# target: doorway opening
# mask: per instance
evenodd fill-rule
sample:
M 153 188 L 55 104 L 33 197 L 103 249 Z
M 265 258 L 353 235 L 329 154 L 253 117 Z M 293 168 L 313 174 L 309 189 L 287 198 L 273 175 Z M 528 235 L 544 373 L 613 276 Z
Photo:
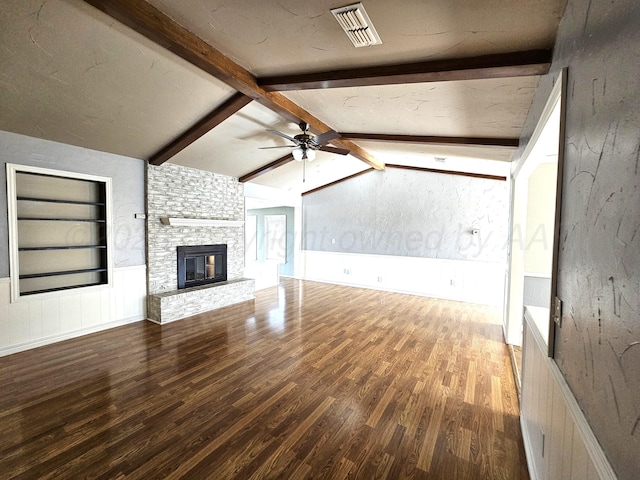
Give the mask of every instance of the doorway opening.
M 299 229 L 300 219 L 300 201 L 294 195 L 264 186 L 247 183 L 245 187 L 245 266 L 244 273 L 245 277 L 255 279 L 255 290 L 260 290 L 278 285 L 281 277 L 296 277 L 301 262 L 299 258 L 300 246 Z
M 535 313 L 536 325 L 551 352 L 553 347 L 553 329 L 550 321 L 552 305 L 556 296 L 557 244 L 561 195 L 563 144 L 563 117 L 564 113 L 563 92 L 566 81 L 566 72 L 562 72 L 555 85 L 532 137 L 523 154 L 522 159 L 513 172 L 511 182 L 511 208 L 507 287 L 505 304 L 504 327 L 505 338 L 508 344 L 515 347 L 516 357 L 522 341 L 524 307 Z

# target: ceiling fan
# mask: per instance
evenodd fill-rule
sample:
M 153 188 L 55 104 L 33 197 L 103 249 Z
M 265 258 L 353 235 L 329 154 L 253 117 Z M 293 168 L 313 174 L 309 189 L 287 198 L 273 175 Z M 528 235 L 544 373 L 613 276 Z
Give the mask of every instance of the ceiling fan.
M 281 148 L 288 148 L 295 147 L 291 153 L 296 161 L 302 161 L 306 159 L 310 161 L 314 160 L 316 156 L 316 149 L 341 155 L 347 155 L 350 151 L 346 149 L 325 145 L 331 141 L 341 137 L 340 134 L 332 130 L 316 136 L 308 134 L 309 125 L 302 120 L 299 124 L 302 133 L 292 137 L 276 130 L 266 130 L 269 132 L 282 137 L 293 143 L 293 145 L 276 146 L 268 147 L 261 147 L 262 149 Z

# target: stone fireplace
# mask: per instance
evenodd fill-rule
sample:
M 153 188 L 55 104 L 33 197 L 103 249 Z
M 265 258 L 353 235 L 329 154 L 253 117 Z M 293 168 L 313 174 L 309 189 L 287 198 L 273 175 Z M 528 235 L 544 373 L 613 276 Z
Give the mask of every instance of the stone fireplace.
M 148 165 L 147 170 L 147 237 L 148 319 L 161 324 L 254 298 L 254 280 L 242 278 L 244 267 L 244 206 L 243 185 L 235 178 L 166 163 L 160 166 Z M 199 247 L 226 245 L 226 278 L 223 280 L 217 251 L 211 255 L 193 254 Z M 187 265 L 192 271 L 193 281 L 186 282 L 181 287 L 177 274 L 179 259 L 179 248 L 188 255 L 182 259 L 186 273 Z M 201 282 L 207 275 L 207 270 L 218 280 L 213 283 Z

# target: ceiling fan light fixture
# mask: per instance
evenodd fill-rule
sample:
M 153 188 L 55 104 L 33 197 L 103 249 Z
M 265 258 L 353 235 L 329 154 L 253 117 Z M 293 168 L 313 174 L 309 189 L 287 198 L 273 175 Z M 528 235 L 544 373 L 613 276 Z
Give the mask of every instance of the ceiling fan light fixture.
M 305 150 L 306 156 L 306 158 L 310 161 L 311 161 L 315 160 L 316 156 L 316 151 L 310 148 Z
M 304 152 L 302 148 L 300 147 L 298 147 L 294 149 L 291 152 L 294 158 L 294 160 L 299 162 L 303 160 L 304 156 Z
M 375 29 L 361 2 L 355 4 L 330 10 L 355 47 L 361 47 L 382 44 L 382 40 Z

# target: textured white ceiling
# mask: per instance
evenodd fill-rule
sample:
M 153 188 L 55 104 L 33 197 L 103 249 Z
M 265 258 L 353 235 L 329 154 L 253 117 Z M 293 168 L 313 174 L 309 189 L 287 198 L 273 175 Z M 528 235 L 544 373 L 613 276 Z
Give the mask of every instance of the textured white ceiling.
M 255 183 L 275 187 L 295 193 L 302 193 L 322 186 L 336 180 L 372 168 L 350 155 L 344 156 L 332 154 L 325 152 L 319 152 L 315 161 L 304 163 L 293 161 L 276 170 L 267 173 L 255 179 Z
M 436 157 L 454 157 L 470 159 L 477 159 L 480 166 L 484 163 L 478 160 L 490 160 L 505 163 L 508 171 L 514 149 L 502 147 L 437 145 L 413 143 L 401 143 L 374 141 L 358 141 L 358 144 L 384 162 L 402 164 L 406 162 L 414 166 L 431 166 L 426 164 Z M 426 162 L 423 165 L 419 162 Z
M 81 1 L 47 0 L 0 1 L 0 100 L 1 104 L 0 129 L 61 142 L 145 159 L 234 92 L 231 88 L 118 23 Z
M 256 102 L 252 102 L 237 113 L 212 130 L 172 158 L 170 162 L 182 165 L 205 170 L 210 170 L 215 164 L 215 172 L 232 176 L 241 176 L 257 169 L 263 165 L 275 160 L 289 153 L 290 149 L 277 149 L 261 150 L 260 147 L 264 147 L 287 144 L 286 140 L 266 131 L 268 129 L 277 129 L 294 135 L 301 132 L 297 126 L 284 120 L 278 115 Z
M 133 157 L 147 159 L 235 93 L 233 89 L 80 0 L 7 0 L 0 3 L 0 129 Z M 516 0 L 507 3 L 496 0 L 405 1 L 365 0 L 365 6 L 384 43 L 380 46 L 356 49 L 350 43 L 329 11 L 349 2 L 282 0 L 275 2 L 260 0 L 149 0 L 154 5 L 257 76 L 398 63 L 551 47 L 566 0 Z M 538 80 L 534 77 L 289 92 L 285 94 L 336 130 L 372 133 L 465 136 L 518 137 Z M 254 101 L 170 160 L 174 163 L 240 177 L 288 153 L 286 149 L 262 150 L 258 147 L 286 143 L 265 130 L 273 128 L 295 136 L 298 128 Z M 369 167 L 355 158 L 320 153 L 315 164 L 311 164 L 304 185 L 299 163 L 292 163 L 257 178 L 254 182 L 294 191 L 304 191 Z M 436 153 L 454 158 L 510 161 L 510 149 L 410 145 L 355 141 L 381 160 L 390 163 L 424 164 Z M 477 160 L 478 170 L 492 164 Z
M 330 127 L 342 132 L 459 136 L 518 137 L 538 83 L 538 77 L 520 77 L 518 78 L 477 80 L 329 89 L 286 92 L 286 96 L 318 117 L 331 119 Z
M 362 2 L 384 44 L 366 48 L 354 48 L 329 10 L 356 2 L 340 0 L 317 0 L 311 1 L 289 0 L 268 1 L 258 0 L 150 0 L 152 4 L 259 76 L 315 71 L 432 59 L 460 57 L 551 47 L 558 23 L 564 9 L 564 0 L 474 0 L 367 0 Z

